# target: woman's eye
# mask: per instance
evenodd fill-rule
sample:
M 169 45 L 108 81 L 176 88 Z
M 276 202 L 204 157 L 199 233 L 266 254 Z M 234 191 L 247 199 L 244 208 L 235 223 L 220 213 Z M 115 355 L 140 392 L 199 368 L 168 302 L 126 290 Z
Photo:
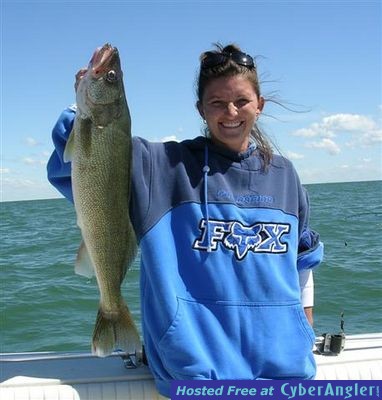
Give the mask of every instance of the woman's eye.
M 240 99 L 235 103 L 236 107 L 240 108 L 248 104 L 249 102 L 249 100 L 245 99 Z
M 221 101 L 213 101 L 211 104 L 212 106 L 216 108 L 220 108 L 224 107 L 224 103 Z

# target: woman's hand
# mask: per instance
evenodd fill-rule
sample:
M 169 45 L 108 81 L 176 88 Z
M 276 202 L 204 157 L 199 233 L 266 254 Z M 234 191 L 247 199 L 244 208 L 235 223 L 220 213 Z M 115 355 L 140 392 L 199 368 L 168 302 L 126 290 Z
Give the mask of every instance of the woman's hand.
M 86 73 L 88 69 L 86 68 L 82 68 L 76 73 L 75 78 L 76 78 L 74 87 L 76 92 L 80 81 Z

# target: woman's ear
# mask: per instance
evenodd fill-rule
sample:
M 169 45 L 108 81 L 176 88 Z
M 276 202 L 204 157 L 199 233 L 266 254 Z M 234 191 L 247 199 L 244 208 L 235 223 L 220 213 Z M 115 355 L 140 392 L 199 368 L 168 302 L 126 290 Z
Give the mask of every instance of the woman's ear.
M 205 119 L 203 108 L 203 107 L 200 101 L 197 101 L 196 106 L 197 110 L 198 108 L 199 113 L 203 120 Z
M 265 104 L 265 100 L 264 97 L 260 96 L 258 101 L 258 105 L 257 114 L 258 116 L 262 111 L 263 109 Z

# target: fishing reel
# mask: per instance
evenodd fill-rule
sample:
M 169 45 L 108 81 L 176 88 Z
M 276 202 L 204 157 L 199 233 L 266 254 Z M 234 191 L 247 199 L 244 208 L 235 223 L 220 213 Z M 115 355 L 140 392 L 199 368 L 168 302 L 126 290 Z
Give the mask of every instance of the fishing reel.
M 341 331 L 337 334 L 325 333 L 321 335 L 321 338 L 316 345 L 317 353 L 324 355 L 337 355 L 341 353 L 345 346 L 344 320 L 343 317 L 345 312 L 341 312 L 341 320 L 340 327 Z
M 119 353 L 123 361 L 124 365 L 125 368 L 130 369 L 134 369 L 140 367 L 142 364 L 147 365 L 147 362 L 146 357 L 144 352 L 144 348 L 140 351 L 138 350 L 133 353 Z

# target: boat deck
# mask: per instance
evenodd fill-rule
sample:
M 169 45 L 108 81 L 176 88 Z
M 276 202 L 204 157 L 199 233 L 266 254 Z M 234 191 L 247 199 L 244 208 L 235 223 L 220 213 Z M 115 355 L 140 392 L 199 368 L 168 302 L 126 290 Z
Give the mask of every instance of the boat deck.
M 152 376 L 148 368 L 144 366 L 126 369 L 123 361 L 120 355 L 116 353 L 106 358 L 100 358 L 84 353 L 42 352 L 44 353 L 9 353 L 0 355 L 0 400 L 23 400 L 27 399 L 42 400 L 112 400 L 117 399 L 130 400 L 157 400 L 157 395 Z M 346 337 L 345 349 L 338 355 L 325 355 L 315 354 L 318 370 L 316 380 L 382 380 L 382 333 L 355 335 Z

